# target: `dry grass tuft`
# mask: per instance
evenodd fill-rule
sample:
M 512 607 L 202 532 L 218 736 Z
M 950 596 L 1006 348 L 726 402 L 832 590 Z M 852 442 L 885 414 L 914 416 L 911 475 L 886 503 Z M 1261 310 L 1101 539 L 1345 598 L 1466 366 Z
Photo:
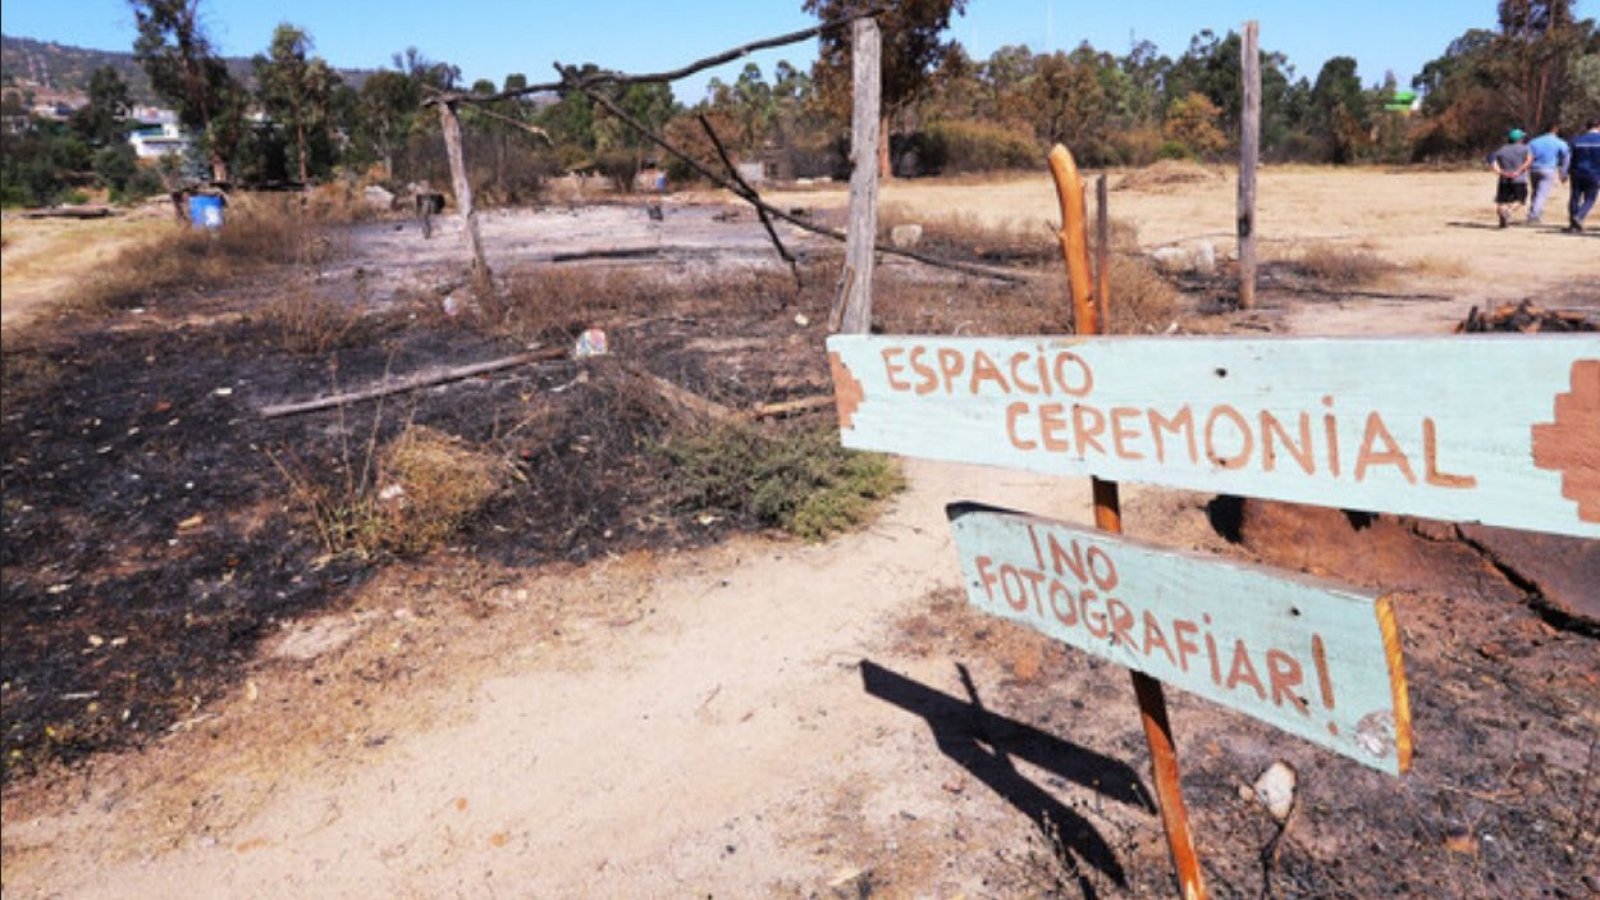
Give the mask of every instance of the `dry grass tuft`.
M 385 448 L 380 457 L 375 502 L 379 545 L 401 555 L 416 555 L 440 545 L 466 523 L 503 486 L 508 469 L 502 460 L 467 446 L 462 440 L 424 426 L 410 426 Z
M 333 467 L 339 471 L 318 475 L 297 459 L 271 458 L 289 485 L 291 502 L 314 529 L 325 551 L 333 555 L 351 553 L 366 559 L 386 552 L 404 556 L 419 555 L 440 545 L 473 517 L 504 485 L 510 469 L 501 459 L 468 446 L 460 439 L 423 426 L 411 425 L 381 449 L 369 446 L 363 459 L 353 459 L 349 453 Z
M 290 291 L 283 299 L 272 303 L 264 309 L 263 316 L 280 346 L 289 352 L 311 355 L 320 355 L 341 347 L 349 346 L 357 335 L 361 319 L 360 312 L 324 294 L 303 288 Z
M 126 250 L 86 280 L 68 304 L 78 310 L 97 313 L 151 305 L 176 292 L 210 288 L 278 264 L 314 268 L 328 261 L 336 248 L 314 221 L 300 210 L 297 199 L 278 197 L 264 201 L 247 198 L 228 208 L 226 226 L 210 232 L 177 226 Z
M 956 211 L 939 215 L 918 215 L 903 205 L 891 203 L 884 206 L 879 215 L 880 240 L 887 242 L 895 226 L 911 224 L 920 225 L 923 230 L 918 248 L 939 257 L 990 262 L 1036 263 L 1049 261 L 1055 253 L 1054 226 L 1041 220 L 1032 222 L 1015 219 L 993 220 L 970 212 Z
M 738 271 L 694 272 L 666 276 L 649 268 L 607 268 L 560 264 L 512 273 L 505 281 L 504 289 L 491 298 L 479 299 L 470 324 L 487 333 L 504 335 L 525 343 L 564 341 L 590 327 L 605 327 L 642 315 L 669 315 L 679 307 L 687 312 L 709 301 L 728 309 L 756 307 L 777 309 L 795 300 L 795 283 L 787 271 L 771 266 Z
M 1113 186 L 1114 190 L 1131 190 L 1152 193 L 1163 193 L 1175 190 L 1185 185 L 1224 180 L 1225 176 L 1219 171 L 1207 168 L 1193 162 L 1178 160 L 1162 160 L 1150 166 L 1128 172 Z
M 1355 287 L 1369 284 L 1394 271 L 1398 267 L 1366 249 L 1338 247 L 1326 244 L 1315 244 L 1306 249 L 1289 264 L 1299 274 L 1332 287 Z
M 1179 311 L 1179 296 L 1177 290 L 1144 258 L 1119 255 L 1112 255 L 1110 269 L 1110 296 L 1107 331 L 1114 334 L 1147 334 L 1163 332 L 1176 318 Z
M 1461 279 L 1469 277 L 1472 273 L 1472 267 L 1463 259 L 1439 256 L 1424 256 L 1411 261 L 1406 268 L 1413 273 L 1448 279 Z

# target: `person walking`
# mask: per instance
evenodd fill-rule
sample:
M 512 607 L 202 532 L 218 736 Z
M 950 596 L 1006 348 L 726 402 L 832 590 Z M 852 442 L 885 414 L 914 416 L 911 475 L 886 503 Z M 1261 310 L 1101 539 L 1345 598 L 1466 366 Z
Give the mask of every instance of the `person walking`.
M 1584 221 L 1600 194 L 1600 117 L 1594 117 L 1588 123 L 1588 130 L 1574 138 L 1571 145 L 1569 215 L 1569 225 L 1564 231 L 1571 233 L 1582 233 Z
M 1495 200 L 1500 229 L 1510 225 L 1513 208 L 1526 202 L 1528 197 L 1528 172 L 1532 162 L 1532 154 L 1523 141 L 1526 132 L 1514 128 L 1509 133 L 1507 143 L 1490 155 L 1489 160 L 1491 167 L 1498 177 Z
M 1527 220 L 1528 224 L 1539 224 L 1546 204 L 1558 179 L 1563 183 L 1567 180 L 1570 157 L 1570 147 L 1560 136 L 1558 125 L 1552 125 L 1546 132 L 1529 142 L 1528 148 L 1532 155 L 1532 164 L 1529 172 L 1531 197 Z

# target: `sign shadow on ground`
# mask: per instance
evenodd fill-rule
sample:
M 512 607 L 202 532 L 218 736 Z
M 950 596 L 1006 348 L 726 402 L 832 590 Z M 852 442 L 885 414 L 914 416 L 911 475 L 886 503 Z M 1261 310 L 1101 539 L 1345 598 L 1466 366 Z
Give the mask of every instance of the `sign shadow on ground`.
M 1012 758 L 1019 758 L 1107 798 L 1154 813 L 1154 801 L 1134 769 L 1118 760 L 1068 742 L 1049 733 L 985 709 L 966 666 L 956 664 L 969 698 L 959 699 L 863 659 L 861 668 L 865 692 L 925 719 L 932 731 L 939 750 L 1033 821 L 1050 842 L 1069 870 L 1075 872 L 1085 897 L 1095 896 L 1093 886 L 1076 864 L 1079 859 L 1125 888 L 1126 874 L 1110 845 L 1084 817 L 1072 810 L 1017 770 Z

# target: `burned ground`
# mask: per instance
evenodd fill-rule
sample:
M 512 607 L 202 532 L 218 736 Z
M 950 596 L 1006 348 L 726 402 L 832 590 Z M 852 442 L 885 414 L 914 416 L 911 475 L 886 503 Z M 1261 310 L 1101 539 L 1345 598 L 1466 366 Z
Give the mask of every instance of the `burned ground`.
M 670 387 L 730 412 L 829 392 L 822 345 L 832 293 L 832 257 L 808 246 L 801 290 L 782 266 L 714 266 L 668 248 L 642 261 L 507 266 L 501 301 L 478 307 L 430 269 L 398 288 L 358 287 L 394 277 L 361 259 L 335 260 L 328 274 L 282 271 L 101 316 L 70 316 L 6 334 L 3 418 L 3 718 L 7 789 L 47 798 L 95 754 L 148 745 L 237 698 L 265 641 L 297 621 L 328 622 L 366 592 L 403 595 L 372 630 L 381 651 L 404 611 L 428 620 L 414 630 L 472 640 L 527 625 L 494 579 L 542 569 L 595 570 L 628 551 L 699 548 L 769 526 L 748 511 L 680 503 L 683 474 L 669 451 L 717 426 Z M 1585 896 L 1593 892 L 1600 803 L 1600 686 L 1591 627 L 1541 616 L 1525 592 L 1469 546 L 1449 545 L 1451 584 L 1416 584 L 1399 602 L 1418 744 L 1415 772 L 1398 782 L 1177 692 L 1169 692 L 1184 761 L 1184 785 L 1210 884 L 1218 896 Z M 824 843 L 854 855 L 856 893 L 937 894 L 938 867 L 980 880 L 990 895 L 1168 896 L 1171 872 L 1152 812 L 1133 803 L 1123 813 L 1056 768 L 1012 770 L 1001 748 L 1040 742 L 1045 731 L 1138 779 L 1149 769 L 1124 671 L 970 611 L 946 590 L 899 623 L 900 645 L 881 649 L 881 671 L 907 659 L 970 664 L 994 720 L 932 698 L 926 734 L 875 776 L 927 780 L 955 812 L 894 814 L 889 828 L 847 816 L 828 820 Z M 427 426 L 509 466 L 507 485 L 446 545 L 421 558 L 329 551 L 297 501 L 287 472 L 337 489 L 372 476 L 374 449 L 410 426 Z M 934 232 L 929 244 L 964 260 L 1035 265 L 1039 284 L 1014 290 L 891 263 L 877 318 L 885 332 L 1032 333 L 1061 327 L 1051 252 L 1000 252 Z M 1203 499 L 1150 494 L 1127 503 L 1130 530 L 1225 553 L 1372 582 L 1394 576 L 1357 570 L 1362 544 L 1334 536 L 1318 538 L 1349 552 L 1316 557 L 1300 537 L 1273 549 L 1245 521 L 1239 544 L 1209 531 Z M 252 671 L 287 717 L 348 668 L 335 695 L 371 705 L 449 667 L 451 655 L 431 650 L 290 661 Z M 261 407 L 542 347 L 567 348 L 588 327 L 606 330 L 611 357 L 543 362 L 319 412 L 264 419 Z M 1221 276 L 1189 277 L 1196 289 L 1129 330 L 1272 331 L 1297 302 L 1352 302 L 1357 293 L 1301 289 L 1311 275 L 1296 270 L 1293 290 L 1269 281 L 1257 313 L 1225 312 Z M 301 292 L 325 293 L 364 311 L 322 350 L 306 351 L 274 306 Z M 1253 776 L 1280 759 L 1300 773 L 1300 798 L 1284 832 L 1246 789 Z M 351 746 L 373 752 L 398 734 L 390 720 Z M 764 431 L 832 427 L 826 409 Z M 927 774 L 930 758 L 972 776 L 983 788 Z M 607 632 L 641 621 L 632 607 L 600 613 Z M 451 603 L 429 594 L 434 582 L 471 581 Z M 979 809 L 994 783 L 1002 817 Z
M 233 672 L 282 621 L 340 607 L 350 590 L 393 555 L 357 555 L 324 545 L 295 492 L 301 481 L 347 499 L 372 489 L 378 448 L 409 426 L 425 426 L 479 447 L 513 467 L 515 475 L 450 545 L 455 551 L 512 567 L 584 560 L 632 549 L 694 546 L 771 524 L 741 511 L 689 509 L 674 493 L 673 459 L 662 448 L 716 424 L 662 392 L 661 379 L 730 412 L 828 392 L 822 345 L 832 292 L 827 268 L 811 266 L 798 287 L 787 272 L 770 266 L 715 278 L 680 272 L 666 279 L 646 267 L 595 268 L 570 264 L 509 272 L 498 300 L 451 309 L 427 283 L 344 323 L 286 321 L 285 298 L 337 291 L 290 270 L 101 316 L 68 314 L 7 336 L 5 369 L 4 482 L 3 730 L 6 778 L 146 740 L 193 716 L 233 682 Z M 424 370 L 470 364 L 538 346 L 565 348 L 591 326 L 605 329 L 612 354 L 588 360 L 559 359 L 372 401 L 293 416 L 263 418 L 263 406 L 348 390 Z M 936 310 L 935 327 L 974 318 L 999 288 L 977 286 Z M 293 336 L 309 328 L 338 333 L 309 352 Z M 765 429 L 815 428 L 816 415 Z M 887 302 L 889 322 L 913 305 Z

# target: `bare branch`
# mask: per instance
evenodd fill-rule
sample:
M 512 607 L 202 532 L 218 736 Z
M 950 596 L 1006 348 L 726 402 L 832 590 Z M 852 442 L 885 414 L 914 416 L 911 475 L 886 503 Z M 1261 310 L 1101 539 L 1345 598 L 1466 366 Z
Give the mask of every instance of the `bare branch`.
M 499 113 L 490 109 L 480 106 L 475 109 L 476 113 L 511 125 L 543 139 L 548 144 L 553 146 L 554 142 L 546 130 L 542 128 Z
M 858 19 L 875 16 L 885 11 L 888 6 L 879 4 L 813 27 L 749 43 L 694 62 L 678 69 L 660 73 L 637 75 L 603 71 L 580 77 L 575 76 L 576 68 L 556 66 L 563 74 L 563 81 L 532 85 L 488 95 L 467 93 L 443 93 L 426 101 L 431 104 L 446 99 L 456 102 L 479 104 L 548 92 L 583 91 L 606 84 L 627 85 L 631 84 L 671 82 L 710 68 L 736 60 L 757 51 L 802 42 L 830 30 L 848 25 Z
M 683 161 L 708 181 L 739 196 L 753 206 L 808 232 L 828 237 L 843 243 L 847 236 L 842 232 L 813 224 L 765 202 L 757 195 L 748 194 L 736 184 L 710 169 L 684 151 L 662 138 L 629 114 L 602 93 L 593 89 L 583 89 L 584 93 L 610 113 L 667 152 Z M 1015 284 L 1026 283 L 1029 279 L 1019 274 L 975 265 L 943 260 L 879 243 L 875 245 L 876 252 L 911 259 L 927 265 Z
M 697 118 L 731 176 L 743 190 L 742 194 L 747 199 L 759 199 L 758 193 L 741 175 L 707 117 L 702 114 Z M 789 264 L 797 289 L 802 286 L 797 261 L 783 243 L 772 224 L 770 214 L 757 203 L 756 208 L 761 222 L 781 258 Z

